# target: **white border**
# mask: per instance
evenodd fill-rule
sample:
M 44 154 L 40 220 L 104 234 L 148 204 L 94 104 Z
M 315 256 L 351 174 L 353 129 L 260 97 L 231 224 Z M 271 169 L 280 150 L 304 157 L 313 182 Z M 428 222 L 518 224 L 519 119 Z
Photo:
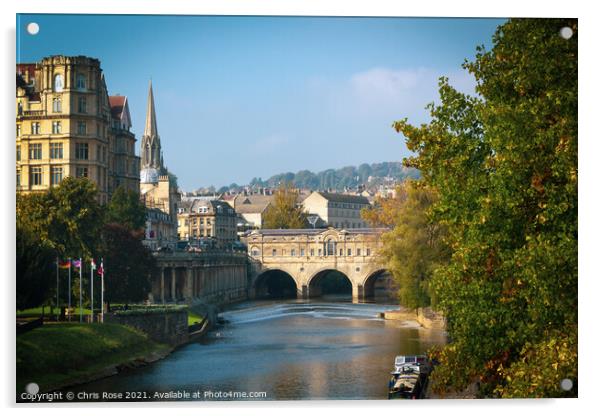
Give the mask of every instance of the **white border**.
M 580 124 L 579 128 L 580 236 L 579 261 L 580 281 L 579 400 L 446 401 L 409 402 L 363 401 L 239 403 L 96 404 L 72 406 L 21 406 L 19 410 L 29 414 L 46 414 L 85 413 L 104 414 L 116 407 L 123 407 L 130 411 L 144 406 L 144 413 L 163 414 L 167 407 L 177 407 L 178 414 L 283 414 L 306 414 L 320 411 L 350 414 L 386 414 L 434 412 L 445 414 L 498 414 L 506 416 L 510 413 L 581 414 L 597 406 L 600 364 L 600 327 L 596 305 L 600 297 L 600 275 L 596 261 L 599 231 L 598 212 L 600 139 L 599 119 L 601 94 L 599 81 L 601 43 L 598 27 L 601 17 L 591 1 L 559 1 L 531 2 L 515 0 L 493 2 L 464 0 L 446 1 L 321 0 L 239 0 L 217 1 L 167 0 L 72 1 L 66 0 L 28 0 L 5 5 L 1 17 L 4 31 L 2 75 L 2 116 L 4 129 L 2 153 L 3 161 L 2 189 L 4 198 L 1 205 L 3 238 L 0 262 L 2 269 L 5 333 L 2 345 L 2 374 L 0 388 L 3 406 L 8 406 L 10 414 L 14 412 L 14 278 L 14 177 L 13 112 L 15 41 L 15 13 L 82 13 L 151 14 L 318 15 L 376 16 L 505 17 L 579 17 L 579 70 Z

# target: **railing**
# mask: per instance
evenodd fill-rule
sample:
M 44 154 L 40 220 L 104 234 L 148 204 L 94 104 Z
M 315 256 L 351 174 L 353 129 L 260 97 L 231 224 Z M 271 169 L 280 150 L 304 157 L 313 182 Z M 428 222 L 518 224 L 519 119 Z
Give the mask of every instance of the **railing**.
M 18 115 L 29 116 L 42 116 L 44 115 L 44 111 L 42 110 L 26 110 L 21 112 L 23 113 Z

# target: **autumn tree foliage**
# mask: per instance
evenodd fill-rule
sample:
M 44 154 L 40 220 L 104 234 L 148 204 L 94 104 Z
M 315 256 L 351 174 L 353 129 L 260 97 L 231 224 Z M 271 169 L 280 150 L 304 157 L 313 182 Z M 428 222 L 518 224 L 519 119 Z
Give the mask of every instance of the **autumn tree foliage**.
M 306 215 L 301 207 L 297 205 L 298 192 L 294 189 L 290 183 L 286 183 L 279 186 L 274 195 L 274 200 L 267 208 L 264 215 L 263 224 L 263 228 L 270 229 L 293 229 L 306 228 L 307 224 Z
M 577 381 L 577 27 L 575 19 L 511 19 L 496 30 L 491 51 L 479 46 L 475 61 L 465 63 L 463 67 L 476 77 L 478 96 L 469 96 L 456 91 L 444 77 L 439 83 L 440 104 L 428 106 L 433 121 L 423 126 L 412 126 L 404 119 L 393 124 L 406 138 L 408 148 L 416 154 L 405 163 L 420 170 L 427 185 L 436 189 L 438 196 L 430 210 L 434 220 L 446 228 L 448 242 L 452 252 L 450 262 L 435 269 L 430 286 L 447 318 L 451 343 L 434 353 L 441 363 L 432 375 L 435 389 L 461 389 L 474 380 L 479 380 L 482 394 L 503 397 L 552 397 L 576 395 L 576 388 L 568 392 L 560 390 L 560 380 L 567 378 Z M 573 35 L 568 39 L 559 35 L 563 27 L 571 28 Z
M 435 269 L 449 261 L 450 251 L 445 241 L 445 227 L 431 219 L 430 208 L 438 199 L 436 191 L 421 181 L 407 180 L 396 188 L 395 198 L 377 198 L 373 207 L 362 212 L 362 217 L 375 226 L 383 226 L 391 228 L 381 236 L 382 248 L 378 254 L 384 266 L 392 275 L 399 287 L 399 299 L 402 306 L 413 309 L 430 306 L 436 300 L 430 285 Z

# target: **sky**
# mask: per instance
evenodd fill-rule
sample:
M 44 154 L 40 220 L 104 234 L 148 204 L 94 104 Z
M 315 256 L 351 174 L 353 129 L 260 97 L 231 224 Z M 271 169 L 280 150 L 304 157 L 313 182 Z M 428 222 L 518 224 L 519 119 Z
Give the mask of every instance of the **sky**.
M 463 92 L 474 93 L 474 78 L 460 67 L 465 59 L 474 60 L 477 45 L 491 46 L 492 35 L 504 19 L 292 17 L 182 16 L 19 14 L 17 18 L 17 63 L 34 62 L 51 55 L 86 55 L 100 60 L 110 95 L 127 95 L 138 147 L 143 132 L 149 81 L 152 77 L 158 127 L 166 166 L 178 177 L 180 188 L 187 191 L 210 185 L 246 184 L 254 177 L 267 178 L 278 173 L 308 169 L 315 172 L 331 168 L 387 161 L 399 161 L 409 154 L 402 136 L 391 128 L 393 121 L 405 118 L 416 124 L 428 122 L 427 103 L 437 101 L 438 77 L 446 76 L 455 87 Z M 40 29 L 37 35 L 27 34 L 26 27 L 29 22 L 38 22 Z

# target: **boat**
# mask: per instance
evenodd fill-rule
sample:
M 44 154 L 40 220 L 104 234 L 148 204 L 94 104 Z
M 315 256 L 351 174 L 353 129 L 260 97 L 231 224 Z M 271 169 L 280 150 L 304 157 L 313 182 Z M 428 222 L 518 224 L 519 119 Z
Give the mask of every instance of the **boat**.
M 391 378 L 389 382 L 389 386 L 388 399 L 419 399 L 424 398 L 428 377 L 432 368 L 426 356 L 424 355 L 414 355 L 412 356 L 398 356 L 395 358 L 394 369 L 391 373 Z

